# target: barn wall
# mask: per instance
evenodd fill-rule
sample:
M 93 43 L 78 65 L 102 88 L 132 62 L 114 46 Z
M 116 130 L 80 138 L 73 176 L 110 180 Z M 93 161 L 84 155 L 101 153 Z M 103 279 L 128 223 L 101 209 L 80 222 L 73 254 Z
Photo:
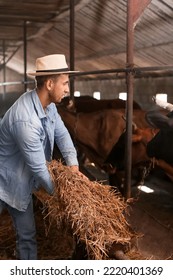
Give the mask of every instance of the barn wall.
M 173 78 L 171 77 L 164 78 L 166 77 L 162 78 L 145 78 L 135 79 L 134 82 L 134 100 L 135 100 L 145 109 L 149 109 L 153 106 L 152 97 L 154 95 L 157 93 L 167 93 L 168 95 L 168 102 L 173 103 Z M 126 92 L 126 82 L 123 78 L 122 80 L 101 80 L 103 81 L 95 80 L 86 81 L 84 82 L 80 81 L 76 81 L 75 84 L 75 90 L 80 91 L 82 96 L 83 95 L 90 95 L 92 96 L 94 91 L 100 91 L 101 93 L 101 98 L 104 99 L 110 99 L 117 98 L 119 93 L 122 92 Z
M 22 75 L 6 67 L 6 73 L 5 71 L 6 78 L 6 82 L 14 82 L 14 84 L 8 85 L 1 85 L 0 88 L 0 117 L 2 116 L 15 101 L 20 95 L 24 93 L 25 89 L 25 86 L 23 82 L 24 80 L 24 75 Z M 30 82 L 27 87 L 29 88 L 27 89 L 31 89 L 35 87 L 35 84 L 33 79 L 28 78 L 28 82 Z M 0 73 L 0 83 L 3 83 L 4 81 L 3 74 L 3 70 L 1 70 Z
M 13 84 L 15 85 L 2 86 L 1 84 L 0 89 L 0 116 L 2 116 L 7 110 L 24 91 L 24 85 L 22 84 Z M 18 74 L 18 73 L 8 68 L 6 68 L 6 82 L 22 82 L 23 80 L 23 76 Z M 1 70 L 0 73 L 0 83 L 4 82 L 3 75 L 3 70 Z

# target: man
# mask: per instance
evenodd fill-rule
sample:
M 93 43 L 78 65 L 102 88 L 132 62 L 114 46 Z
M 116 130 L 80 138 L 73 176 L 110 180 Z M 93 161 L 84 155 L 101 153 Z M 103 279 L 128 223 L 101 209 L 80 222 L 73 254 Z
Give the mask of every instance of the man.
M 12 218 L 16 232 L 16 250 L 18 259 L 37 259 L 37 251 L 35 223 L 33 211 L 32 192 L 40 186 L 43 186 L 49 194 L 53 194 L 53 183 L 46 163 L 51 161 L 54 143 L 55 141 L 67 165 L 71 166 L 72 170 L 83 176 L 78 170 L 78 163 L 76 151 L 73 144 L 70 136 L 60 116 L 57 111 L 55 104 L 60 102 L 63 97 L 69 93 L 69 74 L 77 71 L 69 71 L 66 62 L 65 56 L 60 54 L 55 54 L 42 57 L 36 60 L 36 71 L 27 74 L 35 76 L 36 82 L 36 88 L 23 94 L 11 107 L 6 113 L 0 123 L 0 200 L 1 208 L 6 206 Z

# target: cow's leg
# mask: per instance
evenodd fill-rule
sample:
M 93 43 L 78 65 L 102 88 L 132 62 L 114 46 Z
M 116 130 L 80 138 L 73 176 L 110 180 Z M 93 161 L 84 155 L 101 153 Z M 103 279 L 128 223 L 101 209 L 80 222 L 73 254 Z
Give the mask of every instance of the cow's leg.
M 109 174 L 109 185 L 113 187 L 114 188 L 118 189 L 118 190 L 123 196 L 124 192 L 124 172 L 117 172 L 114 174 Z

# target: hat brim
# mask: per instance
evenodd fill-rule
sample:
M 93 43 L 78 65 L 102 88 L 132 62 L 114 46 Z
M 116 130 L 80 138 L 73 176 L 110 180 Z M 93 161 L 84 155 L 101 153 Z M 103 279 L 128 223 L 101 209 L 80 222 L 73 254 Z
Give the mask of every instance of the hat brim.
M 44 76 L 51 75 L 66 74 L 73 74 L 81 72 L 79 71 L 65 71 L 61 72 L 27 72 L 28 75 L 33 76 Z

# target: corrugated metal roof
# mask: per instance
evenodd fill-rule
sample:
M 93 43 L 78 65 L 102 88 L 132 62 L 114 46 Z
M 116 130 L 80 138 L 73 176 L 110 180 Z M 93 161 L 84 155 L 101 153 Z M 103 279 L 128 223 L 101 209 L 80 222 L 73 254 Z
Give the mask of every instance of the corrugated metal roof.
M 0 0 L 0 56 L 1 64 L 3 64 L 3 49 L 5 54 L 5 60 L 8 67 L 20 73 L 23 73 L 23 42 L 24 22 L 26 22 L 27 32 L 27 68 L 30 69 L 34 67 L 35 59 L 40 56 L 55 53 L 65 53 L 69 62 L 69 40 L 70 28 L 69 5 L 69 0 L 51 0 L 47 1 L 35 0 L 16 1 L 10 0 Z M 124 68 L 126 65 L 126 22 L 127 0 L 107 0 L 103 1 L 99 0 L 79 0 L 75 2 L 75 68 L 81 71 L 85 71 L 118 68 Z M 139 19 L 135 28 L 134 43 L 134 63 L 136 67 L 147 67 L 167 65 L 173 65 L 173 57 L 172 53 L 173 47 L 173 36 L 172 32 L 173 20 L 173 0 L 152 0 Z

